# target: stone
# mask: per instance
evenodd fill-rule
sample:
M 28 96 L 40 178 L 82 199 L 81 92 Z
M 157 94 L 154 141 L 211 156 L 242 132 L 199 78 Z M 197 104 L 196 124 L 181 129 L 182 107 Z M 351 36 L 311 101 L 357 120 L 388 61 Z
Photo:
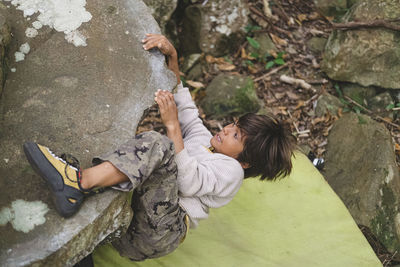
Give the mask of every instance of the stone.
M 320 37 L 311 37 L 307 42 L 307 46 L 312 52 L 317 53 L 322 53 L 324 50 L 327 40 L 326 38 Z
M 239 116 L 249 112 L 256 112 L 260 109 L 260 104 L 256 94 L 253 82 L 250 77 L 244 76 L 225 74 L 220 74 L 212 80 L 206 89 L 206 97 L 202 100 L 200 105 L 204 109 L 205 114 L 213 118 L 220 118 L 230 116 Z
M 323 57 L 322 68 L 331 79 L 356 83 L 366 86 L 373 85 L 390 89 L 399 89 L 400 87 L 400 53 L 400 45 L 398 32 L 381 28 L 368 29 L 355 29 L 343 31 L 336 30 L 332 32 L 328 40 Z M 355 4 L 343 18 L 344 22 L 355 21 L 369 21 L 381 19 L 391 20 L 400 17 L 400 2 L 396 0 L 361 0 Z
M 353 100 L 362 105 L 368 105 L 369 100 L 376 95 L 376 90 L 375 88 L 371 86 L 367 87 L 362 86 L 358 84 L 351 83 L 347 83 L 343 85 L 342 84 L 342 88 L 343 94 L 349 97 Z
M 235 49 L 240 44 L 239 40 L 243 38 L 245 34 L 244 28 L 248 23 L 248 18 L 249 10 L 245 0 L 233 0 L 231 1 L 217 0 L 212 1 L 207 1 L 205 5 L 199 4 L 190 5 L 185 9 L 182 27 L 182 32 L 179 34 L 182 51 L 186 55 L 203 52 L 215 56 L 221 56 Z
M 50 193 L 42 179 L 34 173 L 24 156 L 21 145 L 27 141 L 35 141 L 49 147 L 57 154 L 64 152 L 71 153 L 79 159 L 83 168 L 91 167 L 91 158 L 115 148 L 134 136 L 136 127 L 144 111 L 154 103 L 154 94 L 159 87 L 170 91 L 177 85 L 175 76 L 166 66 L 164 56 L 158 51 L 144 51 L 141 42 L 146 33 L 160 33 L 160 29 L 143 2 L 139 0 L 111 0 L 107 1 L 88 1 L 85 7 L 92 17 L 90 21 L 82 24 L 79 30 L 86 38 L 87 46 L 76 47 L 66 41 L 64 33 L 53 30 L 46 26 L 38 29 L 38 35 L 34 39 L 26 37 L 25 30 L 32 25 L 15 7 L 0 9 L 1 13 L 10 24 L 14 38 L 11 40 L 9 53 L 13 55 L 23 43 L 29 43 L 31 50 L 21 62 L 10 61 L 10 67 L 18 70 L 9 73 L 0 102 L 0 149 L 2 157 L 0 161 L 0 266 L 72 266 L 92 251 L 102 239 L 116 231 L 123 232 L 129 224 L 132 215 L 127 199 L 127 194 L 111 190 L 87 199 L 77 214 L 68 219 L 61 218 L 55 210 Z M 29 202 L 41 211 L 26 226 L 15 226 L 20 217 L 11 214 L 19 200 Z M 20 210 L 16 214 L 25 214 Z
M 251 53 L 255 53 L 262 57 L 268 54 L 268 55 L 273 51 L 277 52 L 277 49 L 275 45 L 267 33 L 263 33 L 259 34 L 256 34 L 254 38 L 254 40 L 261 46 L 257 49 L 253 47 L 249 44 L 248 47 L 249 52 Z
M 143 1 L 150 9 L 153 16 L 156 20 L 160 26 L 161 30 L 165 35 L 166 31 L 167 24 L 171 18 L 171 17 L 177 6 L 178 2 L 178 0 L 144 0 Z
M 383 117 L 388 117 L 393 119 L 393 111 L 389 111 L 385 108 L 389 105 L 394 105 L 394 102 L 389 92 L 384 92 L 371 98 L 368 104 L 369 109 L 376 113 L 377 114 Z
M 317 117 L 321 117 L 328 113 L 328 112 L 333 115 L 337 115 L 339 108 L 344 108 L 345 106 L 340 100 L 340 99 L 328 93 L 323 93 L 325 94 L 320 95 L 317 100 L 317 104 L 315 110 L 315 114 Z
M 348 6 L 347 1 L 349 0 L 314 0 L 314 3 L 317 9 L 318 9 L 326 16 L 336 16 L 343 15 L 346 11 Z
M 340 197 L 357 223 L 369 227 L 376 236 L 391 252 L 400 250 L 400 214 L 399 210 L 400 188 L 400 178 L 393 145 L 391 135 L 384 125 L 373 120 L 369 116 L 347 113 L 334 123 L 328 138 L 325 166 L 323 174 L 333 189 Z

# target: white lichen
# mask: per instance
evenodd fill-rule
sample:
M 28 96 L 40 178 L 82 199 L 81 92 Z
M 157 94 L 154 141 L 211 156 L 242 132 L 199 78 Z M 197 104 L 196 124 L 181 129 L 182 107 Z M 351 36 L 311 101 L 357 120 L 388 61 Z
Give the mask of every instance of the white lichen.
M 10 68 L 11 72 L 16 72 L 16 68 L 11 68 L 11 70 Z
M 70 43 L 74 44 L 76 46 L 87 46 L 86 39 L 86 37 L 77 30 L 70 32 L 65 35 L 65 39 Z
M 36 29 L 32 28 L 27 28 L 25 32 L 26 36 L 29 38 L 33 38 L 37 36 L 38 35 L 38 31 Z
M 38 30 L 42 28 L 42 26 L 43 26 L 41 22 L 37 21 L 36 21 L 32 23 L 32 26 L 36 29 Z
M 23 61 L 25 58 L 25 54 L 19 51 L 15 52 L 15 60 L 16 62 Z
M 46 220 L 45 215 L 49 210 L 46 204 L 40 201 L 36 201 L 30 202 L 23 200 L 19 199 L 11 202 L 11 208 L 7 207 L 2 209 L 0 212 L 0 225 L 2 226 L 10 222 L 13 228 L 17 231 L 27 233 L 32 230 L 38 225 L 44 224 Z
M 19 51 L 25 54 L 28 54 L 30 50 L 30 47 L 28 43 L 25 43 L 21 45 L 19 49 Z
M 49 26 L 57 31 L 65 33 L 69 37 L 65 36 L 67 40 L 77 46 L 86 46 L 86 38 L 81 36 L 83 35 L 75 31 L 80 27 L 82 23 L 88 22 L 93 16 L 85 9 L 86 0 L 12 0 L 11 3 L 24 13 L 25 18 L 39 12 L 37 19 L 32 25 L 35 28 L 30 28 L 30 34 L 26 33 L 28 37 L 32 37 L 33 30 L 37 31 L 43 25 Z M 71 38 L 77 38 L 72 40 Z

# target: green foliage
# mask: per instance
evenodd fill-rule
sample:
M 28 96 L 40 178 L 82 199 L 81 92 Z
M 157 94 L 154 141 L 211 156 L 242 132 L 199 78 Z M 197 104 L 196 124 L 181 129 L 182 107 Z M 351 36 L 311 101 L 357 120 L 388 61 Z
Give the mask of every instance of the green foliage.
M 393 109 L 397 107 L 400 107 L 400 103 L 395 103 L 397 104 L 390 104 L 386 106 L 386 110 L 388 110 L 388 111 Z
M 248 34 L 258 30 L 261 30 L 261 27 L 257 25 L 248 24 L 245 28 L 245 32 Z
M 253 48 L 258 49 L 260 48 L 260 44 L 255 40 L 252 38 L 247 36 L 246 38 L 249 43 Z
M 275 65 L 281 65 L 285 64 L 285 62 L 283 58 L 283 55 L 286 53 L 284 52 L 280 52 L 278 53 L 276 58 L 271 60 L 266 63 L 265 68 L 268 69 L 274 66 Z
M 266 63 L 265 68 L 268 69 L 274 66 L 274 61 L 270 61 Z

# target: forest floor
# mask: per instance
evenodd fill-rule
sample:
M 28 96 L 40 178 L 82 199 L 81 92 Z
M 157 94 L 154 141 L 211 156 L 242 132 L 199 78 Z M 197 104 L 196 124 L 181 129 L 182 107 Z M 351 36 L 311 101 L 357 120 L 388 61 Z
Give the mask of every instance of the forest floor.
M 236 51 L 224 57 L 216 58 L 209 56 L 204 57 L 207 67 L 203 72 L 203 76 L 198 81 L 185 81 L 191 90 L 193 98 L 198 102 L 204 95 L 204 89 L 214 77 L 222 72 L 250 76 L 254 81 L 258 97 L 262 99 L 269 111 L 280 119 L 289 123 L 300 146 L 307 146 L 315 156 L 323 158 L 327 141 L 327 137 L 334 121 L 341 116 L 343 110 L 339 110 L 338 114 L 327 114 L 322 117 L 316 117 L 314 113 L 317 97 L 326 92 L 338 96 L 339 83 L 331 80 L 321 71 L 320 64 L 322 60 L 322 55 L 311 51 L 306 44 L 309 39 L 314 36 L 328 38 L 332 30 L 331 23 L 334 17 L 325 17 L 317 11 L 312 1 L 292 0 L 285 0 L 273 1 L 274 5 L 270 5 L 273 16 L 265 16 L 263 0 L 249 0 L 251 24 L 247 28 L 247 37 L 253 37 L 256 32 L 262 32 L 269 33 L 278 50 L 285 53 L 271 53 L 270 58 L 257 59 L 249 53 L 249 48 L 252 44 L 246 39 Z M 384 266 L 389 266 L 400 263 L 400 255 L 394 255 L 388 252 L 382 244 L 375 238 L 366 226 L 358 225 Z M 164 131 L 157 109 L 153 107 L 146 118 L 144 118 L 138 128 L 138 132 L 149 130 Z M 200 110 L 200 115 L 206 125 L 214 134 L 220 130 L 222 126 L 237 118 L 229 118 L 219 121 L 210 119 Z M 396 121 L 385 118 L 385 124 L 391 132 L 396 145 L 396 152 L 399 163 L 400 137 L 400 131 Z M 283 74 L 305 81 L 311 88 L 302 87 L 284 82 L 279 78 Z M 182 73 L 183 81 L 186 74 Z M 382 121 L 371 114 L 373 118 Z

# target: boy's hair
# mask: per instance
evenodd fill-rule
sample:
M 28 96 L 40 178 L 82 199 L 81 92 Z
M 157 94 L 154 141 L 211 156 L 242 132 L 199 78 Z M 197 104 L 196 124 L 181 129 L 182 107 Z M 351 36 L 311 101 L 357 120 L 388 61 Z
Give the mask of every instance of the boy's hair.
M 261 175 L 260 180 L 274 180 L 279 177 L 283 177 L 291 173 L 292 167 L 291 157 L 297 146 L 295 137 L 291 133 L 290 129 L 282 122 L 280 122 L 269 116 L 263 115 L 259 115 L 252 113 L 247 113 L 239 118 L 237 125 L 241 131 L 245 138 L 243 151 L 239 154 L 237 160 L 241 162 L 247 163 L 251 166 L 245 170 L 245 178 Z

